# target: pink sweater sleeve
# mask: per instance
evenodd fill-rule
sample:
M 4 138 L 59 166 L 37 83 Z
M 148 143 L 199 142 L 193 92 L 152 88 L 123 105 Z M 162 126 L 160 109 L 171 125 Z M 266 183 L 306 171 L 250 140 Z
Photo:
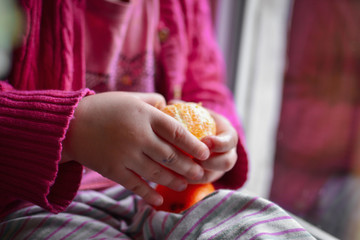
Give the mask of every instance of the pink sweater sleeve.
M 183 100 L 188 101 L 201 102 L 204 106 L 221 114 L 229 120 L 237 130 L 239 135 L 238 154 L 238 159 L 237 163 L 233 169 L 217 182 L 215 183 L 217 187 L 228 188 L 238 188 L 243 185 L 247 178 L 248 162 L 245 146 L 244 135 L 241 125 L 238 118 L 232 95 L 226 85 L 224 69 L 224 64 L 215 39 L 211 22 L 211 14 L 207 1 L 201 0 L 185 4 L 185 8 L 187 22 L 186 24 L 188 35 L 189 50 L 188 63 L 186 75 L 186 81 L 182 90 Z
M 89 90 L 69 91 L 46 90 L 38 91 L 21 91 L 15 90 L 4 81 L 0 81 L 0 190 L 1 194 L 0 207 L 1 214 L 8 209 L 9 204 L 15 200 L 23 200 L 31 202 L 55 213 L 64 210 L 70 203 L 77 191 L 81 180 L 82 166 L 74 161 L 58 165 L 61 157 L 62 142 L 75 108 L 82 97 L 93 93 Z

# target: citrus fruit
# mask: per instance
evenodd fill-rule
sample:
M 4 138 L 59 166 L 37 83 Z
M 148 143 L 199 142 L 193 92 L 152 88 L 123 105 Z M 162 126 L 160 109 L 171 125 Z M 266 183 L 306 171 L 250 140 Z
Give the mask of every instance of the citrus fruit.
M 212 135 L 216 135 L 216 125 L 215 121 L 208 111 L 200 104 L 189 102 L 182 102 L 166 106 L 162 111 L 173 117 L 195 136 L 200 140 L 206 136 Z M 187 209 L 215 190 L 214 186 L 210 183 L 203 184 L 189 184 L 186 190 L 179 192 L 173 190 L 165 186 L 159 185 L 154 189 L 163 196 L 164 200 L 163 204 L 155 209 L 165 211 L 178 213 Z
M 186 128 L 195 136 L 199 139 L 201 139 L 207 136 L 216 134 L 216 125 L 214 120 L 207 109 L 203 107 L 199 104 L 191 102 L 183 102 L 175 104 L 167 105 L 162 111 L 171 116 L 181 123 Z
M 159 210 L 177 213 L 181 212 L 189 208 L 193 205 L 198 202 L 211 193 L 215 191 L 213 184 L 209 183 L 203 184 L 189 184 L 186 190 L 179 192 L 173 190 L 165 186 L 161 185 L 157 185 L 156 190 L 159 193 L 163 196 L 164 200 L 163 204 L 155 209 Z

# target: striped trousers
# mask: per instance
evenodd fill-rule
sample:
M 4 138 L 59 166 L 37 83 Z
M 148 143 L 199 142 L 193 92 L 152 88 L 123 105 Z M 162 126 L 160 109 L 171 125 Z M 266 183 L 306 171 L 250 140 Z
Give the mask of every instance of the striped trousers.
M 100 192 L 96 191 L 79 191 L 74 200 L 64 212 L 57 214 L 50 213 L 37 206 L 30 206 L 10 214 L 0 225 L 0 239 L 57 239 L 174 239 L 178 240 L 183 239 L 315 239 L 301 226 L 282 209 L 275 204 L 262 198 L 247 195 L 238 191 L 219 190 L 209 196 L 186 211 L 179 214 L 157 211 L 127 190 L 120 186 L 116 186 Z

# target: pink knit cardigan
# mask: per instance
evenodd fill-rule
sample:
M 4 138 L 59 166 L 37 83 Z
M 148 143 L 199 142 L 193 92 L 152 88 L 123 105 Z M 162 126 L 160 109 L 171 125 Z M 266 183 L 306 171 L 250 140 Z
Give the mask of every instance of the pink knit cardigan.
M 80 185 L 82 174 L 82 166 L 74 161 L 59 165 L 63 139 L 78 102 L 85 96 L 94 93 L 85 87 L 84 26 L 84 0 L 54 0 L 50 1 L 28 0 L 20 0 L 27 23 L 22 45 L 14 53 L 13 67 L 7 80 L 0 81 L 0 189 L 1 193 L 0 204 L 1 217 L 17 208 L 24 206 L 24 203 L 33 203 L 55 213 L 64 210 L 72 200 Z M 161 47 L 160 62 L 163 66 L 162 88 L 158 90 L 170 100 L 181 89 L 183 100 L 201 102 L 207 107 L 225 115 L 237 129 L 240 137 L 238 148 L 238 161 L 235 167 L 216 183 L 216 187 L 239 188 L 246 180 L 248 164 L 243 142 L 243 135 L 236 113 L 231 94 L 223 82 L 223 65 L 213 38 L 210 21 L 210 12 L 205 1 L 168 0 L 170 1 L 160 1 L 161 12 L 159 26 L 168 28 L 171 34 Z

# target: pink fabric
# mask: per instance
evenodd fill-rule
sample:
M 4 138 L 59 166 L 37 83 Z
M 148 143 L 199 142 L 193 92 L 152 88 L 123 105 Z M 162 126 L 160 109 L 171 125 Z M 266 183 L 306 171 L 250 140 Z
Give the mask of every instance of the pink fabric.
M 59 165 L 62 147 L 61 143 L 64 137 L 75 108 L 80 99 L 91 92 L 86 89 L 72 92 L 56 90 L 35 90 L 29 91 L 12 89 L 6 82 L 0 81 L 0 180 L 1 199 L 0 204 L 0 216 L 18 207 L 23 203 L 19 199 L 28 201 L 41 206 L 52 212 L 62 211 L 71 201 L 80 185 L 82 166 L 74 161 Z
M 103 1 L 105 0 L 87 0 L 86 4 L 85 19 L 85 42 L 86 64 L 86 71 L 90 73 L 96 73 L 104 75 L 115 75 L 116 63 L 121 50 L 129 23 L 129 18 L 132 11 L 131 5 L 120 1 L 118 3 Z M 86 85 L 91 88 L 94 88 L 99 82 L 95 81 L 91 82 L 88 80 Z M 110 90 L 114 90 L 114 84 L 107 82 L 107 89 L 101 91 Z
M 0 216 L 20 207 L 24 204 L 23 200 L 34 203 L 52 212 L 62 211 L 71 202 L 80 184 L 82 172 L 82 166 L 74 162 L 58 165 L 61 154 L 61 144 L 77 104 L 82 97 L 93 93 L 85 88 L 85 70 L 83 26 L 84 22 L 83 13 L 84 2 L 80 0 L 49 1 L 21 0 L 20 4 L 24 9 L 24 14 L 27 25 L 23 40 L 23 45 L 15 51 L 12 71 L 8 81 L 0 81 L 0 146 L 1 150 L 0 163 L 0 189 L 2 193 L 0 204 Z
M 83 8 L 84 0 L 59 0 L 49 1 L 27 0 L 19 0 L 21 5 L 24 9 L 25 19 L 27 24 L 26 28 L 26 32 L 23 38 L 24 45 L 17 50 L 15 54 L 11 79 L 11 83 L 16 89 L 23 90 L 48 89 L 73 90 L 85 87 L 84 74 L 85 69 L 84 48 L 84 32 L 83 28 L 84 20 Z
M 78 101 L 87 94 L 93 93 L 85 88 L 85 82 L 98 91 L 113 90 L 159 91 L 169 100 L 182 95 L 184 100 L 201 102 L 206 106 L 227 116 L 237 129 L 242 140 L 242 133 L 230 92 L 224 86 L 223 64 L 211 35 L 210 12 L 206 1 L 132 1 L 140 5 L 132 5 L 109 3 L 94 8 L 101 0 L 88 0 L 87 9 L 82 0 L 43 1 L 23 0 L 22 4 L 28 24 L 23 46 L 16 51 L 12 73 L 7 81 L 16 88 L 23 91 L 14 90 L 8 83 L 1 82 L 0 135 L 2 140 L 0 147 L 9 145 L 8 126 L 12 126 L 11 131 L 12 147 L 23 144 L 22 137 L 26 128 L 26 139 L 45 139 L 44 134 L 53 142 L 33 141 L 31 146 L 19 151 L 6 147 L 0 158 L 0 165 L 10 166 L 9 171 L 0 174 L 0 188 L 7 196 L 1 200 L 1 211 L 16 204 L 19 199 L 30 201 L 53 212 L 60 212 L 70 203 L 80 184 L 82 167 L 74 162 L 64 165 L 58 165 L 61 149 L 61 142 Z M 239 159 L 234 169 L 216 183 L 217 187 L 238 188 L 245 182 L 247 173 L 247 159 L 243 143 L 239 141 Z M 125 64 L 139 52 L 146 52 L 139 57 L 141 63 L 138 67 L 146 69 L 139 72 L 124 72 Z M 24 179 L 33 177 L 38 176 L 39 187 L 32 189 L 30 186 L 22 191 L 20 185 Z M 157 59 L 157 73 L 143 72 L 149 67 L 154 67 Z M 157 36 L 165 30 L 170 33 L 160 41 Z M 39 131 L 39 127 L 49 125 L 53 131 Z M 86 39 L 86 46 L 84 36 L 95 36 L 96 40 L 91 42 Z M 141 14 L 140 25 L 136 25 L 136 13 Z M 5 184 L 10 179 L 21 179 L 14 181 L 15 186 Z M 14 103 L 11 97 L 14 94 L 22 100 Z M 27 111 L 22 115 L 23 109 L 31 109 L 31 122 Z M 90 177 L 86 183 L 96 183 L 97 179 Z M 151 10 L 159 9 L 158 15 L 151 15 Z M 103 10 L 110 11 L 110 14 L 101 16 Z M 49 167 L 38 168 L 39 164 Z M 21 168 L 25 161 L 27 168 Z M 96 58 L 90 58 L 92 52 Z M 10 171 L 17 167 L 19 171 Z M 97 66 L 93 61 L 100 61 Z M 101 29 L 101 33 L 93 29 Z M 15 117 L 15 125 L 11 125 Z M 141 33 L 141 39 L 136 33 Z M 204 95 L 203 90 L 209 91 Z M 126 33 L 126 38 L 121 34 Z

